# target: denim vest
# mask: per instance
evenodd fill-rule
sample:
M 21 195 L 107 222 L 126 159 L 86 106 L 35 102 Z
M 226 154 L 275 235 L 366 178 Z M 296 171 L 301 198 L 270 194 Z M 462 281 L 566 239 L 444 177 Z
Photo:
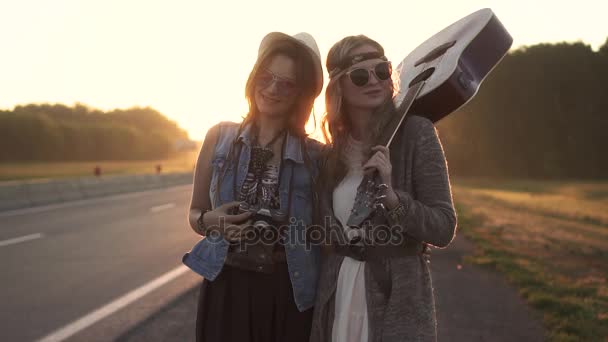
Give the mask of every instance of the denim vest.
M 305 243 L 306 227 L 312 224 L 312 183 L 309 168 L 304 164 L 305 157 L 302 150 L 301 139 L 288 133 L 285 142 L 282 162 L 284 170 L 281 174 L 279 194 L 281 208 L 285 208 L 290 201 L 288 197 L 290 182 L 293 182 L 289 224 L 285 238 L 285 248 L 289 274 L 294 294 L 294 300 L 300 312 L 312 307 L 315 300 L 320 260 L 319 246 Z M 234 182 L 236 178 L 236 189 L 240 190 L 248 171 L 252 138 L 251 125 L 247 125 L 238 137 L 239 123 L 223 122 L 219 124 L 218 140 L 212 160 L 213 169 L 209 193 L 213 208 L 234 200 L 233 193 Z M 195 272 L 212 282 L 222 270 L 230 244 L 221 236 L 211 235 L 199 241 L 183 258 L 183 263 Z M 323 145 L 312 139 L 304 138 L 310 159 L 313 178 L 318 175 L 318 163 Z M 235 146 L 232 153 L 240 148 L 238 163 L 225 164 L 233 142 Z

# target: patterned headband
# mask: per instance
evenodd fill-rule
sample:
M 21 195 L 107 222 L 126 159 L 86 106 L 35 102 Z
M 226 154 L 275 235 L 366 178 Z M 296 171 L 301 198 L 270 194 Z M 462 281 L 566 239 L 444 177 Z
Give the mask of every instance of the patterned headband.
M 369 53 L 364 53 L 348 57 L 337 66 L 331 70 L 329 74 L 330 78 L 334 77 L 341 72 L 351 67 L 351 66 L 364 61 L 374 59 L 381 59 L 387 61 L 388 59 L 382 54 L 378 52 L 367 52 Z

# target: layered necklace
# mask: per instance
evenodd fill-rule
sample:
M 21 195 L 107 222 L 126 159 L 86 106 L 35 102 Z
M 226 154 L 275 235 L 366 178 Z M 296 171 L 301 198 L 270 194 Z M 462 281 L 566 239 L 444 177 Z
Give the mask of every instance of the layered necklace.
M 282 130 L 276 133 L 274 137 L 267 143 L 263 147 L 259 143 L 259 130 L 256 126 L 256 131 L 254 143 L 252 144 L 250 164 L 250 172 L 254 175 L 256 180 L 261 180 L 265 170 L 266 170 L 266 165 L 274 156 L 274 152 L 272 146 L 279 138 L 285 134 L 285 130 Z

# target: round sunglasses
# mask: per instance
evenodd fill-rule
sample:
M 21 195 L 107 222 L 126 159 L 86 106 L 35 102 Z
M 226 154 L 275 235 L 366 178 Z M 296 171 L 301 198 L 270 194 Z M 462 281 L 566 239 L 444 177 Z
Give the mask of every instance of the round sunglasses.
M 369 81 L 370 77 L 370 72 L 374 74 L 378 81 L 384 81 L 388 80 L 391 76 L 392 72 L 392 67 L 390 62 L 385 61 L 377 64 L 372 68 L 356 68 L 351 70 L 346 73 L 349 77 L 352 83 L 357 86 L 362 87 L 366 85 Z
M 260 89 L 264 89 L 275 83 L 278 96 L 284 97 L 288 97 L 292 95 L 298 91 L 298 87 L 295 81 L 290 79 L 279 76 L 273 73 L 267 69 L 263 69 L 256 75 L 255 79 L 255 83 Z

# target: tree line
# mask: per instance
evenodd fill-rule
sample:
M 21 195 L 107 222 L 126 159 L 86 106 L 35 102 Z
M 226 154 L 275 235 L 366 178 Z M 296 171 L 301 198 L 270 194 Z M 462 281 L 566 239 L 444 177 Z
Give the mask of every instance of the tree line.
M 512 177 L 562 179 L 566 178 L 605 179 L 608 175 L 608 161 L 606 157 L 606 133 L 608 129 L 608 38 L 597 52 L 582 42 L 574 43 L 542 44 L 522 48 L 509 53 L 485 80 L 475 98 L 461 109 L 440 121 L 437 126 L 445 151 L 451 175 L 463 176 Z
M 605 156 L 608 121 L 608 38 L 597 52 L 583 42 L 573 43 L 541 44 L 526 47 L 510 52 L 485 80 L 475 98 L 461 109 L 440 121 L 437 126 L 446 154 L 451 175 L 466 176 L 538 178 L 571 178 L 604 179 L 608 174 L 608 161 Z M 17 161 L 66 161 L 154 159 L 167 158 L 175 152 L 175 139 L 188 139 L 185 131 L 153 108 L 136 108 L 103 112 L 80 104 L 70 107 L 59 104 L 29 104 L 6 111 L 0 111 L 0 162 Z
M 107 112 L 100 111 L 78 103 L 72 107 L 60 104 L 29 104 L 16 107 L 12 110 L 0 111 L 0 162 L 33 161 L 79 161 L 102 160 L 138 160 L 167 158 L 175 153 L 175 143 L 177 139 L 188 139 L 187 133 L 174 122 L 169 120 L 159 112 L 149 107 L 143 108 L 118 109 Z

